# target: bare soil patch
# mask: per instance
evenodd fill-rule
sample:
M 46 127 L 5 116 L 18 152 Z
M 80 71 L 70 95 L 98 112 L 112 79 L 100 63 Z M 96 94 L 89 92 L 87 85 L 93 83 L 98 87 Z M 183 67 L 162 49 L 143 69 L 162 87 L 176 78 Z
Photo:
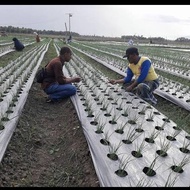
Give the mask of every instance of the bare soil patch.
M 99 183 L 84 134 L 74 106 L 71 101 L 70 98 L 66 99 L 59 103 L 51 104 L 45 102 L 46 94 L 39 88 L 39 84 L 33 83 L 28 96 L 27 100 L 15 131 L 8 146 L 0 166 L 0 187 L 81 187 L 99 187 Z

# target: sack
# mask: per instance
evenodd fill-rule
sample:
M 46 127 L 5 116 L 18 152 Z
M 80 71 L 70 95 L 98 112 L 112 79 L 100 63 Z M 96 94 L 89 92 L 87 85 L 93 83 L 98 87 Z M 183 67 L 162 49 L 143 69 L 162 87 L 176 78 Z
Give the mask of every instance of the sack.
M 38 83 L 42 83 L 44 79 L 46 76 L 46 71 L 44 67 L 42 67 L 42 68 L 38 70 L 35 76 L 36 82 Z

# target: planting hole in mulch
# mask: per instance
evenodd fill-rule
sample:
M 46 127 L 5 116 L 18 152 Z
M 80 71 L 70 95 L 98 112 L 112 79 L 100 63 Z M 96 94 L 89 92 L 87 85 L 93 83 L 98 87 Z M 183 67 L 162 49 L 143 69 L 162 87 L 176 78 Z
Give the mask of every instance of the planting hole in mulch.
M 104 145 L 109 145 L 111 143 L 109 141 L 105 139 L 101 139 L 100 142 Z
M 138 112 L 139 115 L 145 115 L 145 112 L 143 111 Z
M 163 118 L 163 122 L 164 121 L 169 123 L 171 121 L 167 118 Z
M 2 129 L 6 128 L 2 125 L 0 125 L 0 130 L 4 130 Z
M 140 133 L 145 131 L 141 128 L 136 128 L 135 131 Z
M 107 157 L 110 158 L 110 159 L 116 161 L 114 160 L 118 160 L 118 155 L 114 153 L 111 153 L 107 154 Z
M 179 173 L 183 173 L 183 169 L 181 167 L 174 165 L 170 167 L 172 168 L 171 169 L 175 172 Z
M 143 170 L 143 171 L 146 175 L 151 177 L 152 176 L 156 175 L 156 172 L 152 169 L 148 167 L 144 167 Z
M 156 111 L 152 112 L 156 115 L 160 115 L 160 113 Z
M 116 129 L 115 132 L 121 134 L 123 134 L 125 132 L 121 129 Z
M 131 153 L 134 157 L 139 158 L 143 156 L 140 152 L 134 151 L 131 152 Z
M 112 124 L 117 124 L 117 122 L 115 121 L 110 120 L 109 123 Z
M 91 121 L 90 124 L 93 125 L 97 125 L 99 123 L 96 121 Z
M 133 125 L 137 123 L 133 120 L 128 120 L 128 123 Z
M 146 121 L 153 122 L 154 120 L 150 118 L 147 118 Z
M 123 143 L 127 144 L 131 144 L 133 142 L 130 140 L 122 140 Z
M 128 173 L 124 170 L 120 169 L 114 172 L 120 177 L 124 177 L 128 175 Z
M 171 141 L 176 141 L 176 138 L 171 136 L 166 136 L 167 139 Z
M 182 130 L 180 127 L 174 126 L 173 129 L 180 131 Z
M 107 113 L 105 114 L 104 115 L 104 116 L 109 117 L 112 115 L 108 113 Z
M 149 143 L 154 143 L 155 141 L 153 139 L 149 138 L 145 138 L 145 141 Z
M 162 157 L 166 157 L 167 155 L 167 153 L 165 151 L 161 150 L 157 150 L 156 153 Z
M 90 114 L 86 117 L 94 117 L 94 115 L 92 114 Z
M 99 129 L 95 131 L 98 135 L 99 134 L 103 133 L 103 131 Z
M 185 136 L 185 139 L 186 137 L 189 141 L 190 140 L 190 136 Z
M 163 127 L 157 126 L 155 126 L 155 129 L 160 130 L 158 131 L 164 130 Z
M 190 151 L 189 149 L 181 147 L 182 148 L 179 148 L 181 152 L 185 153 L 189 153 Z

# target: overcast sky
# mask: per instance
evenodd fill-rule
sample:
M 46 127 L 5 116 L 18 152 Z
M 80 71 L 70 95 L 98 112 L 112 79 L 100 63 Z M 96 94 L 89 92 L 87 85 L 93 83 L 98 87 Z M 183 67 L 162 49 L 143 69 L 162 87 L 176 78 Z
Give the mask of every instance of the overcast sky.
M 71 13 L 73 17 L 70 17 L 70 28 L 71 32 L 75 32 L 81 35 L 94 35 L 110 37 L 120 37 L 123 35 L 134 35 L 148 37 L 162 37 L 168 39 L 174 40 L 179 37 L 190 37 L 190 5 L 0 5 L 0 26 L 9 26 L 20 27 L 43 30 L 66 31 L 65 22 L 68 30 L 69 30 L 69 13 Z

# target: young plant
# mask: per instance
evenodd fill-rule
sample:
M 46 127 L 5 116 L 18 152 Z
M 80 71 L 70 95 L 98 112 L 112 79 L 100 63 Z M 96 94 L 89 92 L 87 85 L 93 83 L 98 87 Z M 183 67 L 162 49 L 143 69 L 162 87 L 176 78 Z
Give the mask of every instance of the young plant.
M 113 109 L 113 107 L 111 107 L 109 108 L 108 106 L 107 111 L 104 115 L 108 117 L 109 116 L 111 116 L 111 113 Z
M 174 172 L 181 173 L 183 172 L 183 167 L 186 165 L 190 163 L 190 159 L 187 155 L 185 156 L 184 157 L 178 165 L 174 163 L 175 164 L 171 166 L 171 168 Z
M 180 149 L 181 152 L 185 153 L 189 153 L 190 152 L 188 148 L 190 144 L 190 142 L 188 141 L 184 138 L 183 144 L 181 148 Z
M 114 160 L 118 160 L 118 156 L 117 153 L 118 149 L 122 146 L 122 142 L 120 140 L 119 144 L 110 144 L 109 149 L 109 153 L 107 155 L 110 159 Z
M 120 98 L 118 97 L 117 99 L 116 96 L 113 100 L 113 103 L 111 104 L 117 105 L 119 101 Z
M 140 115 L 145 115 L 145 113 L 147 109 L 146 105 L 145 107 L 144 105 L 139 112 Z
M 166 136 L 167 139 L 171 141 L 175 141 L 176 140 L 176 136 L 182 131 L 179 130 L 174 130 L 174 132 L 170 135 Z
M 150 181 L 146 181 L 147 179 L 143 177 L 138 181 L 138 184 L 137 182 L 136 187 L 151 187 L 153 182 L 154 181 L 148 180 Z
M 118 119 L 122 116 L 120 115 L 118 115 L 115 110 L 112 117 L 112 119 L 108 122 L 111 124 L 116 124 Z
M 122 110 L 124 106 L 122 100 L 118 105 L 119 106 L 115 109 L 119 110 Z
M 94 115 L 94 121 L 90 122 L 92 125 L 97 125 L 99 123 L 101 116 L 101 111 L 98 112 L 98 113 Z
M 106 131 L 104 135 L 104 138 L 101 139 L 100 142 L 105 145 L 110 145 L 110 141 L 109 140 L 111 136 L 114 132 L 110 134 L 109 135 L 109 131 Z
M 104 110 L 102 111 L 107 110 L 108 106 L 109 106 L 109 102 L 106 100 L 102 102 L 102 106 L 101 110 Z
M 173 172 L 170 172 L 170 174 L 168 176 L 164 187 L 173 187 L 176 182 L 178 177 L 179 177 L 179 174 L 174 176 L 173 179 L 171 176 Z
M 156 163 L 156 161 L 159 156 L 155 156 L 155 157 L 151 163 L 149 167 L 144 167 L 143 172 L 148 176 L 152 176 L 156 175 L 156 173 L 154 169 L 154 167 Z
M 91 109 L 92 111 L 93 103 L 90 99 L 88 102 L 87 100 L 86 107 L 85 111 L 89 112 Z
M 102 122 L 104 121 L 101 122 L 101 121 L 97 124 L 97 128 L 95 132 L 99 134 L 102 133 L 103 133 L 104 127 L 105 129 L 106 121 Z
M 143 133 L 137 133 L 135 130 L 135 128 L 132 128 L 130 125 L 130 127 L 126 133 L 127 133 L 125 139 L 122 140 L 122 142 L 126 144 L 130 144 L 142 134 Z
M 165 120 L 161 126 L 156 125 L 158 126 L 154 127 L 158 130 L 164 130 L 165 125 L 166 127 L 167 122 Z
M 145 138 L 145 141 L 150 143 L 154 143 L 154 141 L 158 135 L 159 135 L 160 131 L 156 131 L 155 128 L 150 135 L 150 136 Z
M 156 151 L 156 153 L 163 157 L 166 156 L 167 156 L 167 152 L 171 146 L 171 143 L 164 138 L 163 139 L 162 141 L 160 137 L 160 149 Z
M 153 111 L 149 113 L 148 116 L 147 121 L 153 121 L 154 115 Z
M 138 120 L 139 117 L 138 114 L 133 114 L 135 115 L 129 114 L 128 118 L 129 117 L 128 123 L 132 124 L 136 124 Z
M 140 123 L 137 123 L 137 128 L 134 130 L 137 132 L 143 132 L 145 130 L 142 129 L 144 121 L 144 119 L 140 122 L 142 123 L 138 122 Z
M 119 169 L 116 171 L 115 172 L 118 176 L 123 177 L 127 176 L 128 174 L 126 170 L 127 165 L 134 159 L 131 159 L 131 156 L 127 156 L 124 160 L 124 156 L 123 156 L 119 165 Z
M 135 144 L 135 151 L 132 151 L 131 153 L 134 157 L 138 158 L 142 157 L 142 153 L 144 152 L 146 145 L 145 144 L 145 140 L 144 140 L 139 144 L 141 145 Z
M 118 128 L 114 131 L 117 133 L 122 134 L 124 133 L 124 128 L 126 127 L 128 122 L 123 123 L 119 124 Z
M 122 116 L 128 117 L 127 116 L 129 115 L 130 111 L 130 107 L 126 106 L 128 107 L 124 107 L 123 110 Z

